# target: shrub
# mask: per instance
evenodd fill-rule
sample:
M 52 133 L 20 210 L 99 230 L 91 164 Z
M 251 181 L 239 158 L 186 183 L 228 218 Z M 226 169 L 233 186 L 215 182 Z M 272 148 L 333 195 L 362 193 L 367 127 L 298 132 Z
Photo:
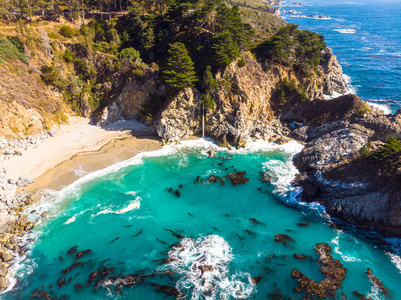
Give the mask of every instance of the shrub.
M 74 59 L 73 53 L 71 51 L 67 50 L 66 50 L 63 56 L 63 57 L 65 61 L 66 62 L 68 63 L 73 61 Z
M 5 60 L 10 59 L 17 58 L 26 63 L 28 60 L 26 56 L 22 53 L 20 51 L 15 44 L 14 44 L 8 39 L 4 38 L 0 38 L 0 63 L 4 62 Z
M 131 47 L 127 48 L 122 49 L 118 56 L 120 60 L 125 60 L 129 61 L 140 62 L 141 60 L 139 51 L 138 51 Z
M 246 64 L 246 60 L 242 57 L 238 62 L 238 64 L 240 67 L 244 67 Z
M 61 73 L 60 69 L 54 66 L 48 66 L 43 68 L 42 69 L 42 79 L 47 85 L 51 85 L 58 88 L 62 91 L 63 91 L 67 88 L 68 84 L 66 80 L 63 77 Z
M 381 149 L 375 152 L 369 152 L 369 145 L 361 149 L 361 154 L 371 159 L 379 164 L 381 169 L 383 173 L 389 175 L 393 175 L 401 166 L 401 141 L 399 141 L 394 137 L 392 136 L 387 138 L 384 144 Z
M 63 36 L 69 38 L 74 37 L 72 36 L 77 36 L 81 33 L 79 31 L 69 26 L 63 25 L 65 26 L 61 26 L 59 33 Z

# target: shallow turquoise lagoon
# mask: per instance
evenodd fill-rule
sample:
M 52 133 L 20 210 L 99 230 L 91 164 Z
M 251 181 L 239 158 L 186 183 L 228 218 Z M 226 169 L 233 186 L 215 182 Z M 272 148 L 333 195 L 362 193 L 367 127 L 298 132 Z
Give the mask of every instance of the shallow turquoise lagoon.
M 285 296 L 302 295 L 293 291 L 297 280 L 290 277 L 293 267 L 317 281 L 324 279 L 315 260 L 318 256 L 314 250 L 316 243 L 326 242 L 332 247 L 334 258 L 339 259 L 349 271 L 338 294 L 344 293 L 350 299 L 354 299 L 352 293 L 355 289 L 373 299 L 385 299 L 364 274 L 369 266 L 391 292 L 394 299 L 401 299 L 400 284 L 400 259 L 390 247 L 352 228 L 333 229 L 330 225 L 331 221 L 323 215 L 320 206 L 296 204 L 289 184 L 296 172 L 291 160 L 300 147 L 296 142 L 281 147 L 262 143 L 252 144 L 249 150 L 227 152 L 204 140 L 191 143 L 191 148 L 170 146 L 157 152 L 141 156 L 84 178 L 55 195 L 49 210 L 51 217 L 27 238 L 37 238 L 24 260 L 14 267 L 18 280 L 13 290 L 3 295 L 4 299 L 29 299 L 36 288 L 59 300 L 65 295 L 72 299 L 166 299 L 167 295 L 159 291 L 161 284 L 177 288 L 189 299 L 268 299 L 268 294 L 280 288 Z M 246 171 L 248 183 L 235 186 L 224 177 L 234 171 Z M 141 274 L 132 286 L 124 286 L 121 278 L 130 274 Z M 274 241 L 275 236 L 280 233 L 289 235 L 292 239 L 287 245 Z M 218 180 L 214 185 L 206 180 L 212 174 L 224 178 L 224 186 Z M 77 260 L 72 250 L 67 253 L 74 245 L 77 251 L 91 249 Z M 293 253 L 310 255 L 314 258 L 301 261 L 294 258 Z M 260 171 L 269 174 L 271 183 L 261 181 Z M 206 152 L 213 147 L 216 154 L 214 158 L 209 157 Z M 97 269 L 101 273 L 90 282 L 89 278 Z M 256 285 L 251 278 L 261 276 L 260 282 Z M 306 227 L 298 226 L 302 222 L 312 223 Z M 38 215 L 45 204 L 38 205 Z M 180 191 L 180 196 L 175 195 L 173 191 Z M 74 262 L 79 264 L 68 270 Z M 199 182 L 194 182 L 199 175 Z

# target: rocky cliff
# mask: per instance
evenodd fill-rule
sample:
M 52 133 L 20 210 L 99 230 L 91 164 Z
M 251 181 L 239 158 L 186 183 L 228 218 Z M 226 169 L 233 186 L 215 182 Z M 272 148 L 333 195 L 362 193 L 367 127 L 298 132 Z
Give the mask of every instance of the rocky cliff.
M 348 88 L 345 80 L 342 76 L 342 71 L 331 51 L 326 49 L 322 53 L 322 57 L 325 57 L 324 62 L 319 68 L 322 76 L 314 75 L 307 77 L 300 73 L 295 73 L 291 68 L 276 64 L 262 65 L 249 53 L 242 53 L 241 64 L 239 59 L 230 64 L 224 71 L 217 73 L 216 78 L 219 87 L 212 92 L 211 96 L 214 101 L 213 108 L 206 109 L 206 134 L 220 143 L 235 145 L 242 144 L 250 138 L 272 140 L 276 140 L 281 136 L 285 135 L 286 129 L 281 126 L 280 117 L 272 106 L 276 91 L 283 80 L 287 79 L 302 85 L 309 99 L 313 100 L 323 96 L 324 92 L 346 92 Z M 200 102 L 201 96 L 193 88 L 191 93 L 187 90 L 182 92 L 172 101 L 163 107 L 162 111 L 153 122 L 153 127 L 163 140 L 172 141 L 187 137 L 200 132 L 201 116 Z M 177 102 L 179 98 L 186 108 L 191 110 L 191 116 L 195 119 L 189 123 L 187 109 L 177 109 Z M 336 82 L 332 83 L 332 79 L 336 77 Z
M 386 116 L 376 110 L 370 109 L 358 96 L 348 95 L 330 101 L 316 102 L 317 110 L 312 107 L 308 113 L 298 112 L 303 118 L 305 125 L 291 131 L 290 136 L 306 143 L 304 149 L 295 158 L 294 163 L 302 173 L 295 180 L 296 184 L 303 188 L 302 199 L 306 201 L 317 201 L 324 205 L 328 214 L 332 216 L 368 230 L 373 229 L 392 235 L 401 236 L 401 179 L 400 174 L 385 174 L 381 172 L 378 164 L 363 156 L 359 151 L 371 141 L 380 149 L 382 140 L 389 136 L 399 136 L 401 132 L 400 112 L 394 115 Z

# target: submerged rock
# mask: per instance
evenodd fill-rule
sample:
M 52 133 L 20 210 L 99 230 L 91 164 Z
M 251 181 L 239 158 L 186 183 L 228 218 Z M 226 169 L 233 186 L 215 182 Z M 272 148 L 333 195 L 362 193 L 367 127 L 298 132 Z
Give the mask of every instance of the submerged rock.
M 384 286 L 381 280 L 380 280 L 375 276 L 374 276 L 372 271 L 369 267 L 366 272 L 366 273 L 368 277 L 376 287 L 377 288 L 378 288 L 383 295 L 388 298 L 391 298 L 389 294 L 389 290 L 386 288 Z
M 320 257 L 317 261 L 323 266 L 320 269 L 323 274 L 326 278 L 322 282 L 317 282 L 309 278 L 298 270 L 294 269 L 293 268 L 292 275 L 293 278 L 297 278 L 298 285 L 295 289 L 295 291 L 303 291 L 309 297 L 316 297 L 320 299 L 324 299 L 335 295 L 336 290 L 340 288 L 343 280 L 345 279 L 347 270 L 340 262 L 339 260 L 334 260 L 331 255 L 332 251 L 331 247 L 325 243 L 317 243 L 315 250 Z
M 239 171 L 235 173 L 230 173 L 227 175 L 226 176 L 227 179 L 231 181 L 234 186 L 238 185 L 239 184 L 245 184 L 249 182 L 249 178 L 245 178 L 246 172 L 247 171 L 240 172 L 242 171 Z
M 357 291 L 354 291 L 353 294 L 354 296 L 361 300 L 371 300 L 373 299 L 369 298 L 362 294 Z
M 286 245 L 288 245 L 289 241 L 290 242 L 294 240 L 288 235 L 284 234 L 277 234 L 275 237 L 275 241 L 278 242 L 280 242 Z

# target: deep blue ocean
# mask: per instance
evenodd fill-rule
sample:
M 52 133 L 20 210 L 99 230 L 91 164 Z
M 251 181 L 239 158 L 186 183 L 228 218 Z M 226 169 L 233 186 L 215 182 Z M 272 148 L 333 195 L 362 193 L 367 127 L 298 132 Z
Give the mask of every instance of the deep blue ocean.
M 286 4 L 292 4 L 296 1 L 288 0 L 283 2 L 282 9 L 287 11 L 282 14 L 283 19 L 292 23 L 299 24 L 300 28 L 316 32 L 325 36 L 327 43 L 333 50 L 343 68 L 344 73 L 350 77 L 350 83 L 357 93 L 363 100 L 384 106 L 383 110 L 394 112 L 401 107 L 401 0 L 299 0 L 303 5 L 287 7 Z M 330 19 L 318 19 L 319 14 Z M 296 11 L 295 15 L 287 12 L 291 9 Z M 306 18 L 307 15 L 313 15 L 315 18 Z

